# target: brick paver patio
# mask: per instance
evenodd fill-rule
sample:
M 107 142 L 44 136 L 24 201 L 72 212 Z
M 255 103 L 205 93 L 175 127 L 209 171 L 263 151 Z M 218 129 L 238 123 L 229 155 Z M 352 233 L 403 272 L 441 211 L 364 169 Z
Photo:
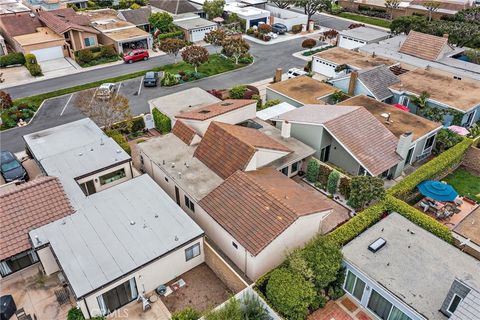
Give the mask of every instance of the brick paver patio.
M 308 320 L 372 320 L 373 318 L 367 314 L 365 310 L 350 298 L 346 294 L 345 296 L 335 301 L 329 301 L 324 308 L 317 310 L 308 316 Z

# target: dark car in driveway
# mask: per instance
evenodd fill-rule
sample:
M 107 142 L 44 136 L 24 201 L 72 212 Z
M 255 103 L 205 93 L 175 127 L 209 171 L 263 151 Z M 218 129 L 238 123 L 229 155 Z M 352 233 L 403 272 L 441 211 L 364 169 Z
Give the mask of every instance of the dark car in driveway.
M 275 23 L 271 25 L 272 29 L 272 32 L 279 34 L 285 34 L 288 30 L 288 28 L 283 24 L 279 23 Z
M 29 179 L 28 174 L 24 167 L 23 167 L 21 163 L 13 153 L 8 151 L 1 151 L 0 160 L 1 165 L 0 169 L 0 173 L 7 183 L 17 180 L 27 181 Z
M 147 87 L 156 87 L 158 84 L 159 77 L 157 72 L 147 72 L 144 77 L 143 82 L 144 86 Z

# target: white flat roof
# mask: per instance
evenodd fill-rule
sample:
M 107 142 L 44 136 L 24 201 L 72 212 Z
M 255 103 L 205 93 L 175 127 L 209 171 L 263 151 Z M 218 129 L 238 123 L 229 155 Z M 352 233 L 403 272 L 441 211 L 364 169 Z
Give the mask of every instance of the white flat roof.
M 39 247 L 49 243 L 66 277 L 78 299 L 139 268 L 202 235 L 203 231 L 147 174 L 141 176 L 89 196 L 84 202 L 83 207 L 74 214 L 31 231 L 29 234 L 35 247 Z
M 23 12 L 27 12 L 32 11 L 20 1 L 12 0 L 0 0 L 0 15 L 7 14 L 11 14 Z
M 235 13 L 239 16 L 242 17 L 253 17 L 261 15 L 262 16 L 269 16 L 270 12 L 269 11 L 257 8 L 256 7 L 244 6 L 239 3 L 235 2 L 233 3 L 227 3 L 224 7 L 224 11 Z
M 297 108 L 286 102 L 282 102 L 282 103 L 276 105 L 262 110 L 256 113 L 256 117 L 264 121 L 269 120 L 284 113 L 292 110 Z
M 103 131 L 89 118 L 80 120 L 34 133 L 24 136 L 25 142 L 35 158 L 41 165 L 48 175 L 58 177 L 62 184 L 74 207 L 78 207 L 78 201 L 85 198 L 85 196 L 75 179 L 102 169 L 126 162 L 132 158 L 112 139 L 105 135 Z
M 381 30 L 368 27 L 357 27 L 359 28 L 355 28 L 342 31 L 338 32 L 342 35 L 352 37 L 356 39 L 368 41 L 372 41 L 388 37 L 389 33 Z
M 480 262 L 403 217 L 397 213 L 391 213 L 390 215 L 365 231 L 345 246 L 342 250 L 345 261 L 351 264 L 394 295 L 428 319 L 435 320 L 444 320 L 445 316 L 439 311 L 454 280 L 458 278 L 470 286 L 480 288 Z M 385 246 L 374 253 L 369 250 L 368 246 L 380 237 L 386 240 Z

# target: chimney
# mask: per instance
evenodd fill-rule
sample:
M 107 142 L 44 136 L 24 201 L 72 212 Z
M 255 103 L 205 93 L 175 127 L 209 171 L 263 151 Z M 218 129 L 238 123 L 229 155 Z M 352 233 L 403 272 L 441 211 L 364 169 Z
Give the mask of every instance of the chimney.
M 281 82 L 282 80 L 282 75 L 283 71 L 282 68 L 277 68 L 275 72 L 274 79 L 274 83 Z
M 288 121 L 284 121 L 282 122 L 281 133 L 281 137 L 286 139 L 291 137 L 291 123 L 288 122 Z
M 348 95 L 353 96 L 355 91 L 356 86 L 356 82 L 358 78 L 358 72 L 356 71 L 352 71 L 350 75 L 350 80 L 348 90 Z
M 398 154 L 404 159 L 406 159 L 409 150 L 413 139 L 413 135 L 412 132 L 407 132 L 402 134 L 399 138 L 396 150 L 397 154 Z

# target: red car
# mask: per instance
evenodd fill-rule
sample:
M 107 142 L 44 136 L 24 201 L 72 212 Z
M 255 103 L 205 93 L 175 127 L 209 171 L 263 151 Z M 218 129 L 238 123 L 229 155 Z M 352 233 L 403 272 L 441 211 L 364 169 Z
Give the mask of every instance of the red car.
M 149 56 L 149 54 L 147 50 L 143 49 L 135 49 L 137 50 L 133 50 L 123 56 L 123 58 L 124 62 L 129 63 L 130 63 L 142 60 L 148 60 Z

